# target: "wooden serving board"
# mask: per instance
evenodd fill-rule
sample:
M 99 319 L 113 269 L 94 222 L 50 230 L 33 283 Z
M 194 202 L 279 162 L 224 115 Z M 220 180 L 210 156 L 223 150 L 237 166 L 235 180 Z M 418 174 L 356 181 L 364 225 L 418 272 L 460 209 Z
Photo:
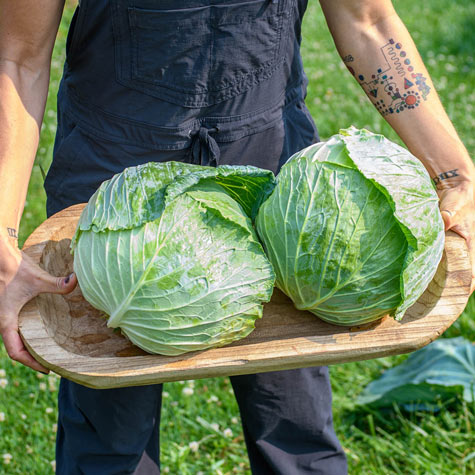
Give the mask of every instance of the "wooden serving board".
M 79 288 L 67 295 L 42 294 L 25 306 L 20 315 L 20 332 L 30 352 L 44 366 L 69 379 L 93 388 L 107 388 L 149 384 L 170 381 L 260 372 L 348 362 L 410 352 L 422 347 L 437 338 L 454 322 L 464 309 L 468 300 L 471 275 L 467 248 L 464 239 L 452 232 L 447 232 L 444 256 L 434 279 L 426 291 L 408 311 L 400 323 L 389 317 L 364 326 L 340 327 L 325 323 L 310 313 L 296 310 L 290 300 L 276 289 L 270 303 L 265 305 L 263 318 L 258 321 L 255 330 L 247 337 L 226 347 L 195 352 L 173 357 L 147 354 L 130 343 L 126 338 L 106 327 L 106 319 L 84 299 Z M 49 272 L 55 275 L 68 275 L 73 270 L 73 261 L 68 247 L 84 204 L 80 204 L 66 209 L 47 220 L 26 241 L 24 251 Z

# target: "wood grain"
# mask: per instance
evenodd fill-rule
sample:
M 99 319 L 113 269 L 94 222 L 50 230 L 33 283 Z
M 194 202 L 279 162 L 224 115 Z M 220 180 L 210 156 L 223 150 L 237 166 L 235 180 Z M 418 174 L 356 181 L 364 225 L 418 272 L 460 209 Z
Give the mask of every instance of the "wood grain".
M 265 305 L 263 318 L 257 322 L 256 329 L 247 337 L 226 347 L 190 353 L 173 357 L 147 354 L 130 343 L 126 338 L 106 327 L 106 319 L 84 300 L 79 288 L 67 296 L 43 294 L 28 303 L 20 313 L 20 331 L 26 345 L 35 358 L 45 366 L 63 376 L 86 386 L 97 388 L 108 388 L 229 375 L 233 375 L 354 361 L 410 352 L 422 347 L 437 338 L 454 322 L 464 309 L 468 300 L 471 274 L 467 248 L 464 240 L 453 232 L 447 232 L 444 255 L 434 279 L 421 297 L 407 312 L 400 322 L 388 317 L 364 326 L 340 327 L 323 322 L 310 313 L 296 310 L 290 300 L 276 289 L 270 303 Z M 49 272 L 57 276 L 72 273 L 73 261 L 68 248 L 84 203 L 66 209 L 47 220 L 30 236 L 24 247 L 25 252 Z

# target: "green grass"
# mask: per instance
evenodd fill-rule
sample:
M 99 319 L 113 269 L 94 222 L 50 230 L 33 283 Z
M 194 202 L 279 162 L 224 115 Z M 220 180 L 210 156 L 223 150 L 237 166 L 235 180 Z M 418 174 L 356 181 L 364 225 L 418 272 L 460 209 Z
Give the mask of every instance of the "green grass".
M 331 368 L 333 390 L 335 427 L 348 455 L 350 474 L 475 474 L 474 430 L 475 426 L 475 406 L 456 399 L 440 402 L 440 411 L 436 414 L 419 413 L 409 414 L 401 412 L 397 407 L 385 412 L 355 407 L 354 400 L 363 387 L 387 368 L 403 360 L 405 355 L 362 362 L 338 365 Z M 163 472 L 175 474 L 246 474 L 250 473 L 236 403 L 227 377 L 190 382 L 166 384 L 162 417 L 161 446 Z M 445 107 L 470 152 L 475 152 L 473 104 L 475 79 L 475 72 L 473 68 L 475 3 L 460 0 L 449 2 L 438 0 L 419 2 L 396 0 L 394 4 L 416 41 Z M 0 473 L 44 475 L 53 471 L 57 381 L 55 376 L 44 377 L 9 361 L 2 346 L 0 353 L 0 402 Z M 390 128 L 376 112 L 338 58 L 331 38 L 326 29 L 318 4 L 315 0 L 309 8 L 304 27 L 303 55 L 309 80 L 308 104 L 323 139 L 351 124 L 383 133 L 393 140 L 398 140 Z M 55 128 L 55 96 L 61 72 L 67 26 L 72 14 L 69 7 L 64 17 L 54 55 L 50 93 L 41 139 L 20 234 L 21 243 L 45 217 L 43 182 L 40 164 L 46 169 L 51 158 Z M 444 335 L 451 337 L 462 335 L 475 342 L 475 302 L 472 298 L 464 314 Z M 2 454 L 12 454 L 11 462 L 6 464 Z

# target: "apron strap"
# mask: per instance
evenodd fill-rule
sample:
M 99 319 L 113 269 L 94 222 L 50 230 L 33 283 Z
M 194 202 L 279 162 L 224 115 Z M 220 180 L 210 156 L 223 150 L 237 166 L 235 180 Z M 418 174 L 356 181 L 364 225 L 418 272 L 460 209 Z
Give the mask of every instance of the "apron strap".
M 208 128 L 202 126 L 194 136 L 191 148 L 192 156 L 192 163 L 204 166 L 211 166 L 216 167 L 219 165 L 220 153 L 219 147 L 215 139 L 209 134 L 218 132 L 218 128 L 216 127 L 208 129 Z

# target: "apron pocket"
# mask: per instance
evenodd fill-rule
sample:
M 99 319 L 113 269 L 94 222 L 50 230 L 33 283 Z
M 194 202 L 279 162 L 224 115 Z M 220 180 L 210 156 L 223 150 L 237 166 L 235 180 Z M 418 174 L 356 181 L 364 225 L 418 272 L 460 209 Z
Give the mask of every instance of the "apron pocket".
M 269 78 L 277 67 L 283 62 L 282 45 L 288 31 L 289 15 L 287 5 L 290 0 L 256 0 L 240 2 L 223 1 L 213 5 L 174 9 L 149 9 L 150 2 L 143 1 L 133 5 L 128 0 L 113 0 L 112 4 L 117 78 L 122 84 L 150 95 L 187 107 L 204 107 L 223 101 L 243 92 L 262 80 Z

